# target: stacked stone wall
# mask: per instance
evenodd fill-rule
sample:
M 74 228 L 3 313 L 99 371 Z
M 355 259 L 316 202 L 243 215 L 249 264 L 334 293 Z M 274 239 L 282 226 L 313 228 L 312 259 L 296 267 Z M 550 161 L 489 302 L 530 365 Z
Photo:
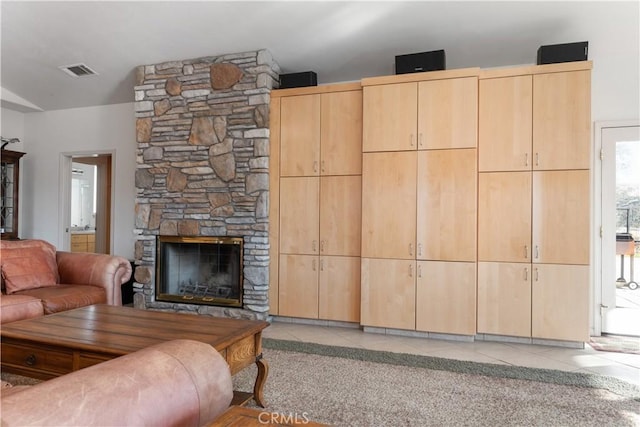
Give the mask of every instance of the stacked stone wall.
M 270 92 L 278 80 L 279 68 L 267 50 L 208 57 L 138 67 L 135 99 L 137 152 L 136 187 L 136 263 L 134 303 L 136 307 L 160 310 L 185 311 L 234 317 L 265 318 L 269 309 L 268 290 L 269 240 L 268 236 L 269 164 L 269 112 Z M 219 236 L 242 237 L 244 241 L 243 309 L 157 302 L 154 296 L 155 278 L 156 239 L 158 235 L 181 236 Z

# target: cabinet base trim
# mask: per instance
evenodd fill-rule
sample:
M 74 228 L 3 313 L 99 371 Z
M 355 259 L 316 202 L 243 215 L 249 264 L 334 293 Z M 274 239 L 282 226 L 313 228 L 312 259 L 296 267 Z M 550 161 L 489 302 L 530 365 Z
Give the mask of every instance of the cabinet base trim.
M 486 334 L 477 334 L 474 340 L 481 341 L 487 341 L 500 342 L 524 344 L 529 344 L 550 346 L 580 349 L 585 349 L 585 343 L 578 341 L 572 341 L 548 339 L 522 337 L 498 335 Z

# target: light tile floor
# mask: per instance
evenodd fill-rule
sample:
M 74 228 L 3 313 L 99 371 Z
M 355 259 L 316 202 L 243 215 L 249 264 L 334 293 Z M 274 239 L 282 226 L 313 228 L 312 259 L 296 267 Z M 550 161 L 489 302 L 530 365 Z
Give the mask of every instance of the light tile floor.
M 615 377 L 633 384 L 640 386 L 640 355 L 597 351 L 587 344 L 584 349 L 575 349 L 540 345 L 482 341 L 466 342 L 425 338 L 417 338 L 367 332 L 355 327 L 323 326 L 295 323 L 276 317 L 270 326 L 263 331 L 263 337 L 268 338 L 307 342 L 329 345 L 369 349 L 440 357 L 461 360 L 578 372 L 595 373 Z

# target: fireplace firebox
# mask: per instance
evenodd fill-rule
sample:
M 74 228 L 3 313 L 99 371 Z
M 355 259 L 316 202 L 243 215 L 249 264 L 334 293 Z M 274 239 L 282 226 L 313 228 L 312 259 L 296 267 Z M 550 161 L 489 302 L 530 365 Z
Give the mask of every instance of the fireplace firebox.
M 157 236 L 156 281 L 156 300 L 161 301 L 238 307 L 242 307 L 242 283 L 243 239 L 235 237 L 197 237 Z

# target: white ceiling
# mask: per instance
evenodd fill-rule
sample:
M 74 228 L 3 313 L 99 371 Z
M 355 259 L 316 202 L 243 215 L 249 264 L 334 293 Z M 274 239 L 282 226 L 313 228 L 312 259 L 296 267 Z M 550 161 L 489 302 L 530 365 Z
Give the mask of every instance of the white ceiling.
M 607 21 L 607 12 L 617 6 L 612 2 L 507 2 L 461 1 L 365 2 L 224 2 L 220 1 L 54 2 L 18 2 L 2 0 L 0 4 L 1 22 L 1 64 L 0 85 L 3 89 L 3 107 L 10 93 L 44 110 L 50 110 L 132 102 L 135 70 L 138 65 L 263 49 L 269 49 L 284 73 L 312 70 L 317 72 L 319 84 L 357 80 L 363 77 L 394 74 L 394 55 L 441 49 L 445 49 L 448 69 L 479 66 L 486 67 L 534 63 L 539 45 L 589 40 L 588 27 L 597 25 L 601 29 L 615 31 L 616 23 Z M 98 72 L 98 77 L 72 78 L 57 67 L 83 62 Z

